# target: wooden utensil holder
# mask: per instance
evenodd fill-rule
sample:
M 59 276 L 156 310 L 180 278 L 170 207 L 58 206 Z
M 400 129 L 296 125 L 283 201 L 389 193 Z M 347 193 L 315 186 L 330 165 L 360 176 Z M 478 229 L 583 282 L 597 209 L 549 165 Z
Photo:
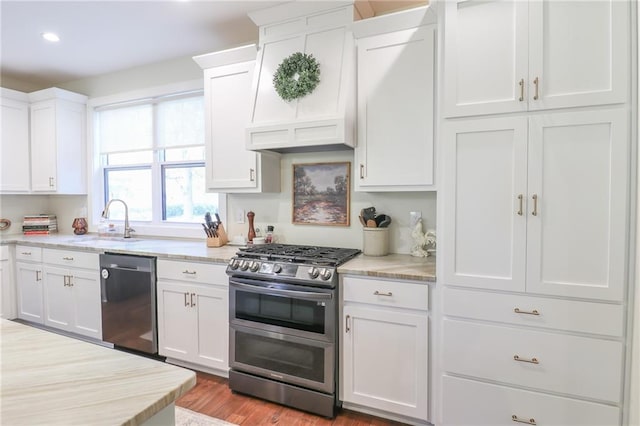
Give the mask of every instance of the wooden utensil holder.
M 228 243 L 228 239 L 227 234 L 222 225 L 221 223 L 218 227 L 217 231 L 218 237 L 208 237 L 207 240 L 207 247 L 221 247 L 227 244 Z

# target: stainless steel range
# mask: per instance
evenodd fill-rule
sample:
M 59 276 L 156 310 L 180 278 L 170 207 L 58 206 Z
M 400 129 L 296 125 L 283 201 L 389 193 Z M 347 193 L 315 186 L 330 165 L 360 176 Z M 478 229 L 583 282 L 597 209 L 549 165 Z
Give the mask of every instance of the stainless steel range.
M 336 248 L 278 244 L 267 244 L 241 249 L 228 265 L 230 296 L 230 361 L 229 386 L 233 390 L 328 417 L 334 417 L 336 408 L 337 368 L 338 278 L 337 267 L 358 254 L 361 250 Z

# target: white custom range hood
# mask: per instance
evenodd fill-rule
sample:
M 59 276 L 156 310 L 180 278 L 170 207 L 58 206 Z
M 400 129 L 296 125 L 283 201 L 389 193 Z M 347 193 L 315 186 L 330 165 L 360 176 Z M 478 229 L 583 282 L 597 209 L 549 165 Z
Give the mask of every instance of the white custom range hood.
M 353 37 L 351 31 L 354 13 L 353 1 L 324 1 L 320 2 L 292 2 L 248 14 L 259 27 L 259 48 L 253 82 L 250 120 L 246 130 L 246 146 L 248 150 L 287 152 L 299 152 L 346 149 L 353 148 L 355 144 L 354 126 L 355 112 L 355 54 Z M 273 76 L 282 61 L 297 52 L 313 55 L 320 67 L 320 82 L 312 92 L 303 97 L 290 101 L 281 99 L 273 86 Z

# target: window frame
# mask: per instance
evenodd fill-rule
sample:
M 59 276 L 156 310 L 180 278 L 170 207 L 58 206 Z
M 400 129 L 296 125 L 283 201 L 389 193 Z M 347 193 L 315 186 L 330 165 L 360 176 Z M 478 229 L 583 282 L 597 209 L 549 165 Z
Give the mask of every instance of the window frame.
M 96 109 L 106 106 L 119 103 L 137 103 L 154 98 L 165 97 L 177 98 L 185 95 L 189 92 L 203 91 L 203 79 L 160 86 L 108 96 L 93 98 L 87 103 L 88 131 L 87 157 L 89 162 L 89 176 L 88 213 L 90 232 L 97 232 L 103 210 L 106 203 L 105 182 L 105 176 L 106 170 L 99 150 L 98 139 L 95 134 Z M 159 150 L 153 150 L 154 159 L 151 165 L 152 180 L 159 183 L 159 188 L 153 188 L 152 195 L 152 212 L 153 218 L 152 222 L 131 221 L 130 226 L 135 229 L 137 235 L 142 235 L 160 237 L 203 238 L 204 235 L 200 224 L 194 223 L 167 222 L 162 219 L 163 193 L 162 168 L 167 165 L 203 164 L 206 168 L 206 160 L 164 161 L 159 156 Z M 227 194 L 217 193 L 219 210 L 222 221 L 226 223 L 227 213 Z M 150 166 L 146 163 L 110 166 L 109 169 L 136 169 Z M 123 221 L 114 220 L 117 225 Z

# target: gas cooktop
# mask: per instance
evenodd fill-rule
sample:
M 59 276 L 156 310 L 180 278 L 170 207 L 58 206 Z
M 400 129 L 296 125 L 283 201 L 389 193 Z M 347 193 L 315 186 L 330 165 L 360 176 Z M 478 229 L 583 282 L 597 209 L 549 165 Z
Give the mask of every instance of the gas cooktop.
M 262 244 L 243 248 L 237 253 L 237 257 L 243 259 L 255 259 L 295 263 L 299 264 L 320 265 L 336 267 L 358 255 L 361 251 L 357 249 L 326 247 L 300 245 L 284 244 Z

